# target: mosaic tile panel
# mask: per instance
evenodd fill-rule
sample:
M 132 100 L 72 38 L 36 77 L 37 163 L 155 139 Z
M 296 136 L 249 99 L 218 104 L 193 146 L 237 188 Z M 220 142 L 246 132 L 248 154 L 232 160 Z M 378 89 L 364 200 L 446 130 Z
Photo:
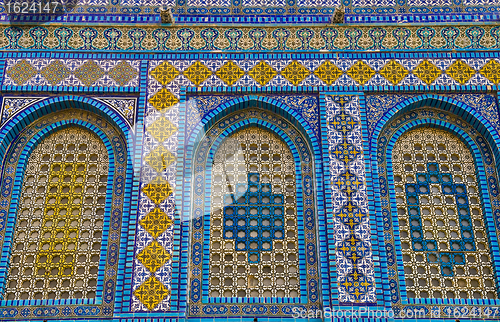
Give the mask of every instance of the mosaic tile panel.
M 41 50 L 74 51 L 92 53 L 97 51 L 112 52 L 153 52 L 166 53 L 209 51 L 238 52 L 286 51 L 290 53 L 335 51 L 346 50 L 360 52 L 367 51 L 418 51 L 427 52 L 437 50 L 498 50 L 500 46 L 500 27 L 494 24 L 471 23 L 453 26 L 434 24 L 424 25 L 415 23 L 409 24 L 396 24 L 385 26 L 369 26 L 363 27 L 356 24 L 321 26 L 282 26 L 242 27 L 228 26 L 206 27 L 174 25 L 167 28 L 157 27 L 131 26 L 108 27 L 103 25 L 62 27 L 18 25 L 14 26 L 4 25 L 0 27 L 0 42 L 5 50 Z M 48 60 L 43 70 L 35 68 L 27 61 L 16 65 L 17 83 L 27 83 L 29 79 L 39 73 L 48 84 L 55 85 L 71 75 L 81 75 L 72 82 L 83 83 L 90 82 L 104 72 L 96 69 L 94 73 L 88 73 L 94 64 L 81 62 L 76 66 L 68 65 L 65 61 Z M 134 72 L 129 66 L 131 62 L 125 61 L 108 70 L 96 61 L 109 77 L 106 83 L 123 86 L 134 77 Z M 90 76 L 81 81 L 83 75 Z
M 24 16 L 18 12 L 23 8 L 16 8 L 5 0 L 0 3 L 6 7 L 0 16 L 0 21 L 23 21 L 22 17 L 29 16 L 29 21 L 80 22 L 92 21 L 105 24 L 110 24 L 117 21 L 129 23 L 147 23 L 160 22 L 159 11 L 162 7 L 172 8 L 177 23 L 245 23 L 249 24 L 296 23 L 306 24 L 317 23 L 328 23 L 336 7 L 345 6 L 346 18 L 348 22 L 369 23 L 377 22 L 420 21 L 426 22 L 461 21 L 475 21 L 471 14 L 482 14 L 485 21 L 490 21 L 495 19 L 493 15 L 499 11 L 498 3 L 493 0 L 466 0 L 462 1 L 440 0 L 386 0 L 382 1 L 372 0 L 287 0 L 275 0 L 271 1 L 255 0 L 232 1 L 228 0 L 194 0 L 180 1 L 168 0 L 164 1 L 126 0 L 120 2 L 105 0 L 75 0 L 64 2 L 65 6 L 60 3 L 52 4 L 49 10 L 50 15 L 45 11 L 33 13 L 37 10 L 24 10 Z M 119 37 L 119 35 L 110 32 L 110 37 Z M 393 17 L 399 15 L 399 20 Z
M 112 315 L 116 294 L 119 246 L 127 175 L 127 146 L 118 131 L 100 117 L 92 113 L 70 108 L 44 116 L 24 127 L 16 137 L 5 158 L 0 205 L 3 223 L 0 227 L 3 250 L 0 278 L 11 300 L 3 303 L 3 316 L 25 320 L 47 317 L 55 319 L 65 319 L 80 316 L 108 317 Z M 30 159 L 23 161 L 25 149 L 34 149 Z M 17 170 L 26 165 L 24 178 Z M 39 135 L 42 143 L 36 144 Z M 16 212 L 19 218 L 13 220 Z M 50 132 L 59 127 L 59 131 Z M 44 142 L 43 135 L 47 135 Z M 67 124 L 61 129 L 63 123 Z
M 288 146 L 278 137 L 270 132 L 255 127 L 243 130 L 227 138 L 217 151 L 213 160 L 210 221 L 210 263 L 209 296 L 214 297 L 299 297 L 300 293 L 299 284 L 297 225 L 297 216 L 295 194 L 295 168 L 293 156 Z
M 8 85 L 21 86 L 25 85 L 38 86 L 75 86 L 88 87 L 92 86 L 111 87 L 138 87 L 138 82 L 139 68 L 138 61 L 123 61 L 104 60 L 100 61 L 90 60 L 75 60 L 69 59 L 65 60 L 47 59 L 12 59 L 7 61 L 6 74 L 3 81 L 3 85 Z
M 97 136 L 87 131 L 76 128 L 68 128 L 55 133 L 45 139 L 34 149 L 29 158 L 21 195 L 22 205 L 18 212 L 6 288 L 4 298 L 9 300 L 80 298 L 95 298 L 96 293 L 106 193 L 108 155 L 103 143 Z
M 177 118 L 177 106 L 174 101 L 160 108 L 154 105 L 156 101 L 153 97 L 160 92 L 167 92 L 173 95 L 178 95 L 180 86 L 186 84 L 186 79 L 180 73 L 189 66 L 180 61 L 169 61 L 167 62 L 151 62 L 151 68 L 153 76 L 149 82 L 149 114 L 146 119 L 148 124 L 144 144 L 144 154 L 147 166 L 143 167 L 143 183 L 152 180 L 159 167 L 163 167 L 165 159 L 172 160 L 172 156 L 176 155 L 176 134 L 173 140 L 169 140 L 159 144 L 177 130 L 175 123 Z M 315 107 L 317 107 L 317 98 L 309 96 L 302 96 L 276 96 L 275 99 L 297 109 L 315 130 L 319 132 L 319 122 L 315 113 Z M 204 114 L 226 101 L 237 98 L 229 95 L 196 98 L 197 102 L 190 100 L 188 104 L 192 104 L 201 111 L 189 115 L 188 128 L 197 124 Z M 169 170 L 175 164 L 167 161 L 169 165 L 163 174 L 174 190 L 175 174 Z M 145 279 L 138 276 L 143 274 L 142 264 L 136 261 L 136 275 L 135 288 Z M 169 301 L 169 297 L 165 296 L 159 305 L 152 309 L 156 310 L 164 310 Z M 133 310 L 145 310 L 136 295 L 133 299 Z M 173 199 L 169 199 L 165 212 L 173 216 Z M 146 203 L 141 203 L 141 207 L 146 214 L 151 207 Z M 166 288 L 170 287 L 169 275 L 163 275 L 166 282 Z M 139 242 L 135 252 L 141 251 L 144 244 Z M 163 268 L 166 272 L 171 270 L 170 261 Z M 167 152 L 162 148 L 167 145 L 171 147 Z M 187 136 L 191 131 L 186 129 Z M 166 114 L 157 114 L 161 111 Z M 162 155 L 161 160 L 157 155 Z M 207 62 L 202 62 L 207 66 Z M 155 162 L 151 159 L 160 161 Z M 141 230 L 142 226 L 137 228 Z
M 176 133 L 177 108 L 181 86 L 195 86 L 183 72 L 194 64 L 206 66 L 212 74 L 202 82 L 200 86 L 260 86 L 259 82 L 248 73 L 262 61 L 256 60 L 227 60 L 223 61 L 206 59 L 197 61 L 174 60 L 150 62 L 150 68 L 152 76 L 149 80 L 148 91 L 147 128 L 144 144 L 144 156 L 147 165 L 142 169 L 145 181 L 154 179 L 158 170 L 163 169 L 162 173 L 165 179 L 173 188 L 175 173 L 170 170 L 176 162 L 172 162 L 176 154 L 174 140 L 168 140 L 162 143 L 163 137 L 169 137 L 170 133 Z M 368 75 L 373 74 L 365 85 L 386 84 L 422 85 L 426 83 L 411 72 L 420 64 L 427 62 L 440 69 L 440 75 L 432 84 L 447 83 L 461 84 L 445 73 L 448 67 L 458 60 L 445 61 L 441 60 L 401 59 L 365 60 L 361 63 L 357 60 L 340 59 L 336 60 L 315 59 L 307 60 L 276 60 L 266 59 L 265 63 L 277 73 L 265 86 L 294 86 L 282 75 L 287 66 L 302 66 L 310 70 L 309 75 L 298 85 L 356 85 L 357 83 L 348 73 L 358 61 L 358 68 L 367 70 Z M 193 107 L 187 117 L 186 134 L 207 114 L 221 104 L 237 98 L 237 96 L 226 95 L 222 96 L 195 96 L 186 103 Z M 272 96 L 288 106 L 296 107 L 313 129 L 319 129 L 319 123 L 311 114 L 316 108 L 317 104 L 305 96 Z M 488 65 L 497 64 L 497 60 L 477 59 L 462 59 L 461 61 L 479 71 L 468 83 L 492 84 L 480 71 Z M 142 263 L 136 261 L 136 276 L 143 274 Z M 142 207 L 145 215 L 152 209 L 150 203 L 145 203 Z M 165 212 L 174 211 L 171 202 L 167 200 Z M 134 308 L 145 309 L 134 297 Z M 140 242 L 135 252 L 140 252 L 147 243 Z M 170 271 L 170 262 L 166 262 L 164 269 Z M 351 72 L 354 78 L 364 77 Z M 137 281 L 146 281 L 145 278 L 136 277 Z M 138 287 L 141 282 L 135 282 L 134 287 Z M 163 304 L 154 308 L 159 311 Z M 163 303 L 169 303 L 166 296 Z M 369 121 L 377 119 L 372 116 Z M 163 125 L 161 132 L 159 123 Z M 372 111 L 379 113 L 380 109 Z M 169 288 L 169 281 L 165 286 Z
M 142 187 L 140 194 L 137 234 L 138 238 L 135 247 L 133 290 L 131 309 L 135 311 L 166 311 L 170 309 L 172 259 L 174 231 L 175 211 L 174 193 L 175 189 L 175 170 L 177 150 L 178 120 L 178 107 L 175 103 L 179 100 L 168 91 L 177 101 L 173 103 L 166 103 L 165 99 L 158 99 L 157 93 L 161 90 L 161 83 L 167 83 L 179 76 L 168 62 L 151 62 L 151 76 L 148 83 L 147 108 L 149 112 L 146 116 L 142 156 L 143 163 L 141 171 L 141 179 Z M 153 263 L 157 263 L 160 267 L 152 267 Z
M 330 168 L 335 236 L 336 261 L 338 278 L 339 302 L 356 303 L 375 302 L 375 280 L 371 247 L 371 236 L 369 220 L 363 153 L 362 133 L 359 113 L 360 105 L 358 96 L 340 95 L 325 95 L 326 103 L 328 140 L 330 159 Z
M 380 197 L 381 229 L 378 235 L 383 236 L 383 240 L 388 276 L 387 290 L 391 294 L 389 303 L 396 314 L 418 307 L 422 309 L 422 318 L 441 316 L 452 316 L 453 311 L 468 312 L 467 316 L 474 318 L 498 319 L 498 315 L 487 306 L 496 304 L 498 279 L 495 272 L 499 265 L 498 252 L 490 245 L 497 245 L 500 231 L 498 229 L 499 197 L 494 158 L 486 139 L 477 130 L 477 124 L 473 127 L 457 115 L 430 107 L 414 109 L 399 116 L 384 126 L 377 143 L 377 154 L 373 156 L 377 161 L 377 193 Z M 405 132 L 400 129 L 413 126 Z
M 319 309 L 320 305 L 318 260 L 314 201 L 312 157 L 308 145 L 297 129 L 280 116 L 264 109 L 247 108 L 224 116 L 205 135 L 191 154 L 187 148 L 184 156 L 193 160 L 192 168 L 180 169 L 186 179 L 185 188 L 189 187 L 191 204 L 183 206 L 183 214 L 190 217 L 190 256 L 183 261 L 189 260 L 189 291 L 188 314 L 192 316 L 213 316 L 221 312 L 234 316 L 253 316 L 257 311 L 259 315 L 290 316 L 293 308 Z M 232 168 L 231 162 L 224 167 L 222 162 L 226 157 L 218 157 L 219 145 L 225 152 L 231 144 L 242 147 L 243 158 Z M 214 209 L 209 204 L 202 202 L 209 197 L 219 209 Z M 270 158 L 259 165 L 254 158 Z M 232 189 L 217 191 L 222 185 L 230 185 Z M 256 124 L 237 130 L 248 122 Z M 223 282 L 219 278 L 221 270 L 225 272 Z M 295 191 L 291 183 L 294 179 L 295 174 Z M 232 134 L 240 140 L 234 142 Z M 259 128 L 257 122 L 261 122 L 263 129 Z M 272 148 L 283 153 L 273 153 Z M 240 189 L 245 198 L 239 197 Z M 270 135 L 281 137 L 275 140 Z M 248 172 L 243 168 L 248 165 Z M 203 265 L 206 260 L 210 265 Z M 212 199 L 212 188 L 215 195 Z M 247 232 L 250 238 L 247 243 Z M 236 277 L 229 281 L 230 276 Z M 269 198 L 274 193 L 274 199 Z
M 22 111 L 37 103 L 50 98 L 51 97 L 27 97 L 23 95 L 21 96 L 3 96 L 2 101 L 0 120 L 0 125 L 4 124 L 13 117 Z M 137 98 L 109 97 L 101 97 L 89 96 L 91 98 L 101 102 L 120 114 L 128 123 L 130 127 L 134 126 L 136 120 L 137 104 Z
M 459 103 L 464 103 L 468 106 L 472 107 L 474 111 L 490 122 L 494 129 L 500 132 L 500 118 L 497 99 L 494 95 L 488 94 L 450 94 L 430 95 L 424 95 L 420 97 L 423 99 L 450 99 Z M 391 94 L 389 95 L 368 95 L 366 98 L 366 105 L 368 129 L 368 132 L 370 139 L 373 134 L 374 130 L 378 123 L 387 112 L 401 104 L 406 106 L 405 102 L 409 102 L 409 100 L 419 97 L 419 96 L 412 94 Z
M 459 138 L 446 131 L 428 128 L 409 131 L 401 136 L 395 144 L 392 154 L 397 209 L 398 213 L 406 289 L 408 298 L 456 298 L 497 299 L 497 293 L 493 267 L 491 266 L 490 248 L 484 224 L 476 175 L 477 171 L 472 154 Z

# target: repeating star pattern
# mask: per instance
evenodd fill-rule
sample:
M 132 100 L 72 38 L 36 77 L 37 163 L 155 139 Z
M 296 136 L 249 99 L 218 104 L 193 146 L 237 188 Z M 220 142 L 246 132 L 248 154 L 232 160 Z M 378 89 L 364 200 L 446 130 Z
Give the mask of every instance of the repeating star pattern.
M 156 209 L 160 210 L 169 218 L 174 218 L 175 161 L 177 148 L 178 115 L 181 87 L 198 86 L 215 88 L 251 86 L 260 87 L 325 86 L 378 86 L 467 85 L 474 86 L 500 84 L 500 62 L 495 59 L 468 59 L 434 59 L 306 59 L 294 60 L 290 59 L 190 60 L 150 61 L 146 108 L 146 117 L 153 116 L 147 120 L 144 141 L 141 195 L 139 219 L 144 219 Z M 137 62 L 126 60 L 118 61 L 62 59 L 6 59 L 7 70 L 2 84 L 6 86 L 73 86 L 82 87 L 95 86 L 123 88 L 138 86 L 139 68 Z M 133 289 L 138 290 L 152 276 L 169 291 L 171 286 L 171 259 L 164 260 L 170 252 L 174 225 L 164 224 L 165 229 L 160 235 L 154 225 L 138 224 L 136 254 L 143 254 L 142 259 L 135 262 Z M 157 289 L 162 298 L 151 310 L 162 310 L 168 307 L 170 292 L 161 292 L 159 285 Z M 139 310 L 149 310 L 150 300 L 134 296 L 131 305 Z M 363 204 L 367 198 L 356 192 L 352 199 Z M 335 202 L 345 203 L 347 199 L 342 196 L 336 196 Z M 350 231 L 339 229 L 339 236 L 348 236 Z M 349 269 L 349 263 L 339 263 L 339 268 Z M 159 246 L 152 249 L 144 250 L 155 241 Z M 365 238 L 362 224 L 358 234 L 360 238 Z M 362 272 L 366 274 L 368 265 L 364 265 Z M 158 285 L 150 282 L 149 286 Z

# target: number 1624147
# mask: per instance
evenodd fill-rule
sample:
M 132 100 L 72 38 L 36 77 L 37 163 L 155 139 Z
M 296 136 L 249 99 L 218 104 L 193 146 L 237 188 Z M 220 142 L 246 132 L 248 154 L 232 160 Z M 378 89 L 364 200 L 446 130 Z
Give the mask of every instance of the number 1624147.
M 56 1 L 44 2 L 42 1 L 38 2 L 20 2 L 14 1 L 16 2 L 5 2 L 4 6 L 7 14 L 48 14 L 55 13 L 63 9 L 64 12 L 64 4 L 60 2 Z

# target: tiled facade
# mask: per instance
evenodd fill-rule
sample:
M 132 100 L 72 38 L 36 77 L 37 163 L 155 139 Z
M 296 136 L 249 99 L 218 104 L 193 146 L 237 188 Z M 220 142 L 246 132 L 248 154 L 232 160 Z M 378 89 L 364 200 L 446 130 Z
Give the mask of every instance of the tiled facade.
M 201 321 L 292 321 L 298 316 L 315 322 L 335 311 L 338 318 L 382 320 L 420 318 L 436 321 L 463 319 L 498 320 L 500 281 L 500 201 L 497 170 L 500 166 L 500 43 L 499 6 L 493 1 L 344 1 L 347 24 L 330 24 L 329 18 L 340 1 L 209 1 L 179 0 L 171 2 L 81 1 L 67 12 L 22 17 L 1 12 L 0 37 L 0 154 L 2 158 L 0 189 L 0 320 Z M 159 24 L 159 6 L 173 7 L 176 24 Z M 53 23 L 38 24 L 45 18 Z

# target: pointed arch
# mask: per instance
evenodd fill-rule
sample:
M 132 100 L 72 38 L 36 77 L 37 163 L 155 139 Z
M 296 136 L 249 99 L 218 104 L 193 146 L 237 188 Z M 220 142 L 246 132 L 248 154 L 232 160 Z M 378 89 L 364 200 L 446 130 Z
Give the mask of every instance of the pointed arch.
M 411 304 L 425 303 L 438 304 L 453 303 L 453 300 L 428 298 L 424 299 L 408 299 L 402 271 L 403 256 L 398 248 L 401 244 L 396 194 L 402 192 L 395 192 L 394 185 L 399 185 L 394 180 L 393 170 L 392 151 L 401 136 L 417 129 L 440 129 L 459 139 L 467 148 L 473 157 L 478 174 L 478 184 L 482 207 L 481 211 L 484 218 L 484 225 L 490 245 L 498 245 L 498 231 L 496 211 L 493 200 L 498 199 L 498 189 L 496 185 L 498 178 L 495 151 L 497 147 L 489 142 L 495 142 L 496 132 L 488 123 L 484 124 L 479 122 L 473 111 L 463 110 L 457 105 L 442 101 L 432 97 L 420 97 L 420 100 L 414 99 L 409 105 L 402 108 L 394 108 L 384 118 L 385 122 L 380 122 L 371 140 L 372 162 L 377 165 L 373 170 L 375 177 L 374 183 L 376 194 L 376 198 L 382 204 L 382 214 L 379 226 L 386 236 L 393 236 L 392 239 L 379 240 L 385 252 L 384 263 L 392 272 L 395 268 L 397 273 L 390 276 L 386 287 L 391 291 L 391 299 L 389 303 L 393 305 L 407 301 Z M 491 252 L 491 266 L 498 269 L 500 262 L 496 252 Z M 479 302 L 484 304 L 499 303 L 497 299 L 487 299 Z M 498 277 L 493 282 L 498 285 Z M 399 212 L 407 212 L 404 208 Z M 397 202 L 404 202 L 404 198 Z M 426 292 L 424 297 L 429 296 Z
M 286 304 L 294 303 L 306 306 L 319 305 L 319 278 L 318 274 L 306 275 L 305 271 L 318 272 L 317 242 L 315 238 L 317 224 L 316 217 L 314 185 L 314 157 L 312 149 L 304 136 L 296 127 L 281 116 L 266 109 L 246 108 L 237 110 L 220 118 L 218 122 L 211 122 L 211 126 L 200 127 L 203 131 L 204 135 L 193 141 L 198 143 L 192 149 L 191 183 L 190 210 L 186 213 L 187 209 L 183 208 L 186 216 L 192 220 L 191 229 L 191 236 L 190 291 L 190 315 L 200 310 L 209 315 L 227 312 L 228 308 L 225 303 L 231 303 L 237 299 L 230 297 L 210 297 L 208 283 L 209 273 L 208 268 L 199 265 L 209 259 L 204 257 L 210 247 L 208 243 L 211 239 L 210 216 L 210 205 L 205 205 L 210 199 L 210 181 L 212 177 L 212 164 L 219 147 L 224 143 L 226 139 L 248 130 L 264 131 L 277 136 L 283 144 L 289 148 L 293 159 L 296 189 L 296 207 L 298 218 L 294 223 L 298 230 L 298 246 L 297 250 L 299 266 L 300 291 L 296 293 L 296 297 L 272 297 L 272 303 L 283 303 L 277 307 L 286 311 Z M 269 310 L 265 297 L 252 297 L 249 292 L 247 296 L 238 300 L 241 305 L 239 312 L 230 313 L 237 316 L 252 314 L 250 303 L 255 303 L 263 314 Z M 200 242 L 196 236 L 203 236 Z M 258 266 L 257 262 L 251 265 Z M 286 314 L 282 312 L 276 314 Z
M 292 126 L 303 139 L 300 149 L 306 146 L 310 151 L 310 156 L 313 161 L 310 167 L 312 193 L 316 199 L 316 191 L 322 191 L 324 183 L 320 175 L 323 171 L 321 144 L 319 136 L 319 121 L 317 129 L 313 129 L 305 119 L 298 112 L 281 101 L 277 101 L 270 96 L 256 95 L 245 95 L 223 103 L 207 112 L 203 112 L 203 107 L 190 107 L 190 100 L 185 99 L 186 105 L 180 107 L 180 113 L 185 119 L 181 121 L 179 131 L 185 135 L 179 137 L 178 152 L 177 181 L 176 194 L 190 196 L 178 201 L 181 206 L 179 232 L 189 230 L 189 222 L 192 213 L 190 210 L 192 198 L 192 189 L 191 184 L 197 180 L 190 171 L 185 169 L 195 169 L 196 148 L 204 144 L 202 141 L 206 134 L 217 128 L 216 124 L 230 115 L 235 115 L 239 112 L 248 112 L 253 106 L 257 112 L 264 112 L 275 115 L 285 124 Z M 182 273 L 172 278 L 172 292 L 181 291 L 183 283 L 190 283 L 191 290 L 197 292 L 202 299 L 201 286 L 201 278 L 198 285 L 195 280 L 189 281 L 189 275 Z M 315 301 L 320 297 L 320 285 L 319 280 L 313 279 L 307 287 L 307 292 L 301 293 L 301 301 L 305 301 L 307 296 Z M 320 196 L 315 200 L 317 208 L 315 214 L 319 226 L 325 225 L 324 210 L 324 199 Z M 191 258 L 185 255 L 185 247 L 174 247 L 174 254 L 178 254 L 181 267 L 191 265 Z M 316 245 L 310 245 L 311 254 L 317 255 L 320 247 L 327 247 L 323 245 L 326 239 L 323 230 L 318 230 L 319 240 Z M 179 302 L 174 302 L 173 306 L 188 303 L 192 300 L 191 294 L 179 295 Z M 181 234 L 187 238 L 182 237 L 180 245 L 188 245 L 190 242 L 188 234 Z M 203 114 L 196 121 L 192 123 L 192 117 L 199 113 Z M 318 268 L 322 272 L 327 270 L 325 262 Z M 298 136 L 294 134 L 291 138 Z M 244 314 L 240 310 L 240 315 Z
M 122 269 L 118 261 L 119 253 L 126 250 L 121 247 L 122 229 L 126 229 L 129 216 L 130 190 L 133 173 L 128 151 L 127 140 L 130 129 L 120 116 L 96 101 L 74 96 L 67 96 L 40 102 L 17 114 L 7 122 L 0 131 L 3 135 L 0 148 L 3 149 L 5 157 L 2 163 L 1 184 L 3 204 L 8 200 L 7 210 L 2 213 L 4 224 L 0 229 L 0 233 L 4 234 L 2 249 L 2 265 L 0 281 L 2 292 L 6 290 L 5 285 L 10 259 L 9 253 L 13 243 L 17 221 L 16 215 L 21 207 L 20 196 L 25 178 L 24 174 L 31 154 L 48 138 L 64 131 L 81 129 L 100 140 L 108 156 L 108 162 L 105 166 L 107 176 L 100 178 L 102 206 L 103 225 L 102 230 L 102 241 L 97 262 L 96 293 L 94 299 L 57 298 L 53 301 L 46 298 L 29 300 L 34 310 L 37 306 L 54 305 L 56 310 L 59 305 L 72 306 L 84 303 L 96 307 L 92 314 L 107 314 L 104 306 L 114 303 L 115 297 L 119 295 L 117 274 L 104 274 L 113 271 L 118 272 Z M 16 299 L 12 301 L 1 300 L 0 306 L 9 306 L 24 305 L 24 300 Z M 96 102 L 96 106 L 90 105 Z

